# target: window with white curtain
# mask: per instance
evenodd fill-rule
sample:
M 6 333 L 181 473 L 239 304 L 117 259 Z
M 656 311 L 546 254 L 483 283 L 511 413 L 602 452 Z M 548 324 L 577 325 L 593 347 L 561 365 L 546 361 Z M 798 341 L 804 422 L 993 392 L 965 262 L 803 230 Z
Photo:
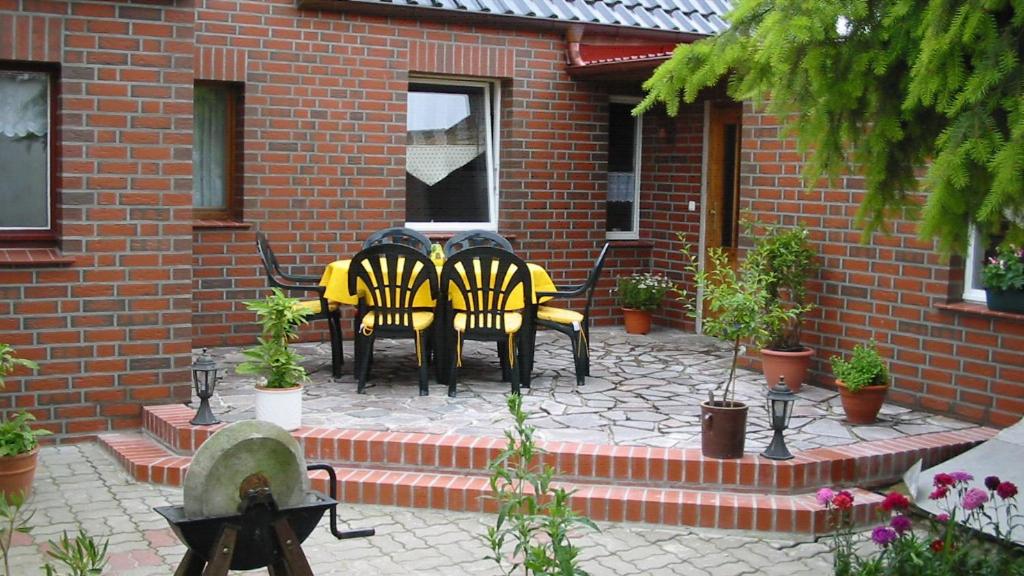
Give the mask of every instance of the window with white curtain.
M 238 219 L 241 205 L 239 175 L 235 160 L 240 157 L 237 115 L 240 108 L 240 90 L 236 84 L 204 81 L 194 85 L 193 162 L 193 205 L 196 218 Z
M 51 75 L 45 71 L 6 68 L 0 63 L 0 207 L 0 235 L 9 236 L 42 237 L 53 232 L 55 226 L 53 210 L 50 167 L 52 160 Z
M 411 81 L 408 88 L 406 162 L 406 220 L 409 227 L 425 231 L 482 228 L 497 229 L 496 160 L 496 129 L 493 121 L 494 87 L 490 82 L 479 82 L 430 79 Z
M 639 214 L 640 164 L 641 152 L 642 116 L 633 116 L 631 110 L 639 100 L 634 98 L 620 97 L 612 97 L 609 106 L 608 129 L 608 163 L 606 209 L 606 223 L 607 237 L 611 239 L 638 239 Z

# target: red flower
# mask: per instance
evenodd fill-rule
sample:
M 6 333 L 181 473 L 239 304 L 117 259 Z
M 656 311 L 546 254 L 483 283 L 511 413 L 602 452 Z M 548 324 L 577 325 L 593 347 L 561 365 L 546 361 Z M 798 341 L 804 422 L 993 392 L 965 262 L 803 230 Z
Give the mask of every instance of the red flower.
M 947 473 L 939 473 L 934 476 L 933 481 L 934 486 L 939 487 L 946 487 L 951 486 L 955 484 L 956 480 L 953 476 Z
M 905 510 L 910 507 L 910 502 L 906 496 L 897 492 L 890 492 L 885 498 L 881 504 L 881 508 L 886 512 L 890 512 L 894 510 L 900 511 Z
M 1008 481 L 1004 481 L 999 484 L 996 489 L 996 492 L 1000 498 L 1007 499 L 1011 498 L 1017 495 L 1018 491 L 1016 485 Z
M 844 510 L 852 508 L 854 499 L 852 494 L 849 492 L 844 490 L 837 493 L 832 500 L 832 505 L 840 510 Z
M 938 486 L 931 494 L 930 492 L 929 498 L 932 500 L 938 500 L 944 498 L 948 494 L 949 490 L 949 486 Z
M 931 542 L 930 547 L 933 552 L 938 553 L 942 552 L 944 549 L 944 541 L 940 539 L 936 539 Z

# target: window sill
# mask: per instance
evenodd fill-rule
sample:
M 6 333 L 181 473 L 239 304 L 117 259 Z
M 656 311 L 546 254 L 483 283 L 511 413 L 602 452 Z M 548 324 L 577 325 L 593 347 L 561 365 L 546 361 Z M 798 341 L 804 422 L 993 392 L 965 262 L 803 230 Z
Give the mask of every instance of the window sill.
M 75 264 L 75 258 L 63 255 L 59 249 L 55 248 L 0 248 L 0 268 L 20 268 L 29 267 L 38 268 L 71 266 Z
M 607 239 L 606 241 L 610 243 L 615 248 L 630 248 L 649 249 L 653 248 L 654 244 L 651 240 L 631 239 Z
M 989 310 L 985 304 L 963 301 L 939 304 L 935 307 L 950 312 L 962 313 L 1019 321 L 1024 321 L 1024 314 Z
M 229 220 L 199 219 L 201 220 L 192 220 L 192 226 L 193 230 L 215 229 L 248 229 L 252 227 L 252 223 L 248 222 L 241 222 Z

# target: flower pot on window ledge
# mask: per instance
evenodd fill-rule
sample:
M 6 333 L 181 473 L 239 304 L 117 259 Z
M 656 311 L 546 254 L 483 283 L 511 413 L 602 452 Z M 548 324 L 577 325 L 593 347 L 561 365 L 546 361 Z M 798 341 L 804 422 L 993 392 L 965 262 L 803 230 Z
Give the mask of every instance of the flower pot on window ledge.
M 652 314 L 648 311 L 638 309 L 622 308 L 626 332 L 630 334 L 646 334 L 650 331 L 652 320 Z
M 986 288 L 986 300 L 988 309 L 994 311 L 1006 312 L 1024 314 L 1024 289 L 1012 290 L 1002 290 L 991 288 Z

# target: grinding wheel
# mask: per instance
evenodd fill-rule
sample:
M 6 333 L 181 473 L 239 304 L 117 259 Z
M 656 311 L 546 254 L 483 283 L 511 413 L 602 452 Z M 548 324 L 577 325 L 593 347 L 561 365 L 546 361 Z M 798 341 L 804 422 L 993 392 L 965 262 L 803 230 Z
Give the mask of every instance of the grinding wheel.
M 309 489 L 309 480 L 303 452 L 297 441 L 284 429 L 264 421 L 248 420 L 231 424 L 212 435 L 196 452 L 185 476 L 183 488 L 184 509 L 186 517 L 195 519 L 238 514 L 244 486 L 256 482 L 268 485 L 278 506 L 284 508 L 302 504 Z

